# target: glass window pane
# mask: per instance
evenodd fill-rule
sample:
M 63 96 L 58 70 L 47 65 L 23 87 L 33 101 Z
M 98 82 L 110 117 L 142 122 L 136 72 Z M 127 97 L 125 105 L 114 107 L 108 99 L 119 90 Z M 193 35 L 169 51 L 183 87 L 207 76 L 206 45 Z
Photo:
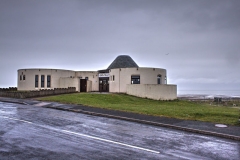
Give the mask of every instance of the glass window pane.
M 44 88 L 44 82 L 45 76 L 43 75 L 41 75 L 41 87 Z
M 134 84 L 140 84 L 140 76 L 131 76 L 131 83 Z
M 49 75 L 47 75 L 47 87 L 50 88 L 51 86 L 51 76 Z
M 38 79 L 39 79 L 38 75 L 35 75 L 35 87 L 38 88 Z

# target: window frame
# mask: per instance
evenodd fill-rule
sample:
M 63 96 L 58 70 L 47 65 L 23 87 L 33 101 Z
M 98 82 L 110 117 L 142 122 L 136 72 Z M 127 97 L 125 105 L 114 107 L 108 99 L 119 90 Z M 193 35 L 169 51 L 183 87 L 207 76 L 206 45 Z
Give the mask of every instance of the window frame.
M 35 75 L 35 88 L 38 88 L 39 86 L 39 75 Z
M 157 84 L 161 84 L 162 78 L 163 77 L 159 74 L 158 76 L 157 74 Z
M 45 84 L 45 75 L 41 75 L 41 88 L 44 88 Z
M 47 75 L 47 88 L 51 88 L 51 75 Z
M 141 80 L 140 82 L 140 75 L 132 75 L 131 78 L 131 84 L 140 84 Z

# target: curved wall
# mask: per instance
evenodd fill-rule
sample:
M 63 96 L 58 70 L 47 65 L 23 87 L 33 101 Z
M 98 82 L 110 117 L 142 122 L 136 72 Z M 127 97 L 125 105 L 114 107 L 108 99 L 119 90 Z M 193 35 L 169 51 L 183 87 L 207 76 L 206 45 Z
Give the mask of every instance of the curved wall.
M 158 78 L 157 80 L 158 75 L 161 75 L 161 84 L 165 84 L 166 70 L 167 69 L 155 68 L 149 68 L 141 67 L 139 68 L 125 68 L 113 69 L 109 70 L 110 77 L 109 80 L 109 91 L 112 92 L 121 92 L 126 93 L 127 89 L 127 84 L 131 84 L 131 76 L 140 76 L 140 84 L 158 84 Z M 114 79 L 113 81 L 113 77 L 114 75 Z
M 59 81 L 60 77 L 71 77 L 75 76 L 75 72 L 70 70 L 51 69 L 19 69 L 18 72 L 18 90 L 32 90 L 45 89 L 62 88 L 60 87 L 60 83 Z M 47 75 L 50 75 L 51 77 L 50 87 L 47 87 Z M 35 75 L 37 75 L 39 76 L 38 81 L 38 87 L 35 87 Z M 44 87 L 41 87 L 41 75 L 44 75 Z M 20 80 L 20 76 L 22 76 L 22 80 Z M 23 76 L 25 76 L 25 80 L 23 80 Z M 70 86 L 73 87 L 75 86 Z
M 98 72 L 96 71 L 74 71 L 70 70 L 54 69 L 43 69 L 39 68 L 41 69 L 19 69 L 18 72 L 18 90 L 33 90 L 46 89 L 61 88 L 76 87 L 76 91 L 80 91 L 80 78 L 83 79 L 87 78 L 90 81 L 92 81 L 90 90 L 93 91 L 98 91 Z M 50 87 L 47 87 L 47 76 L 49 75 L 51 76 Z M 35 75 L 38 75 L 38 87 L 35 87 Z M 44 75 L 44 87 L 41 87 L 41 75 Z M 22 79 L 21 81 L 20 79 L 20 75 Z M 22 78 L 25 77 L 25 79 Z

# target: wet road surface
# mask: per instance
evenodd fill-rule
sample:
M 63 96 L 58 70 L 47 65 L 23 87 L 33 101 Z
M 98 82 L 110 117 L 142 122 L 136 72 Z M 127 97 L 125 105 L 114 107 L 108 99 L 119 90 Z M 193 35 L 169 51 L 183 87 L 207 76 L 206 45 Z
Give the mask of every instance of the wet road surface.
M 6 103 L 0 102 L 0 160 L 9 159 L 220 159 L 239 159 L 240 155 L 240 142 L 226 139 L 196 134 L 175 130 L 119 120 L 92 116 L 76 113 L 44 108 L 37 106 Z

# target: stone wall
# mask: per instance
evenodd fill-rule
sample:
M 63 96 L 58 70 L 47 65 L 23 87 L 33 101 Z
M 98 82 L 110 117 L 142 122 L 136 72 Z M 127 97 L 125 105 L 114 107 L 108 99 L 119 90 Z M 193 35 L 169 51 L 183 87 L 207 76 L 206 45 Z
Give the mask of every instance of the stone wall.
M 34 91 L 22 91 L 12 90 L 12 91 L 5 89 L 0 89 L 0 97 L 4 97 L 19 98 L 28 98 L 37 97 L 53 95 L 63 94 L 70 93 L 74 93 L 76 92 L 76 88 L 74 87 L 70 87 L 66 88 L 62 88 L 46 89 Z
M 131 84 L 127 85 L 127 94 L 139 97 L 152 99 L 157 100 L 172 100 L 177 99 L 177 86 L 175 85 L 168 85 L 164 84 L 162 85 L 154 84 Z
M 17 91 L 17 87 L 11 87 L 7 88 L 0 88 L 0 92 L 3 91 Z

